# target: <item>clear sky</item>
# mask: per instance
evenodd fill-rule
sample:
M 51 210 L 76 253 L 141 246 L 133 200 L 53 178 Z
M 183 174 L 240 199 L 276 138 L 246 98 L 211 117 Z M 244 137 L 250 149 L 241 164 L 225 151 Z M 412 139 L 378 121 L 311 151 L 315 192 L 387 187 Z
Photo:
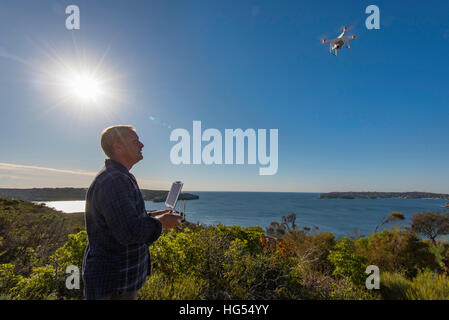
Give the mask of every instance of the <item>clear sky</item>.
M 308 192 L 347 191 L 421 191 L 449 193 L 449 58 L 449 2 L 440 0 L 416 1 L 296 1 L 195 0 L 191 1 L 106 1 L 0 0 L 0 187 L 88 187 L 95 173 L 103 166 L 105 157 L 98 143 L 101 130 L 117 123 L 134 125 L 142 142 L 144 159 L 132 169 L 143 188 L 168 189 L 173 180 L 184 180 L 186 190 L 275 191 Z M 173 128 L 184 128 L 191 132 L 193 120 L 200 120 L 204 128 L 216 128 L 224 134 L 226 128 L 279 129 L 279 169 L 275 176 L 259 176 L 259 165 L 172 165 L 169 154 L 174 144 L 168 139 Z M 106 90 L 100 103 L 82 103 L 70 96 L 63 84 L 76 70 L 93 70 Z M 328 46 L 320 44 L 320 37 L 332 38 L 340 35 L 342 25 L 354 25 L 349 33 L 357 36 L 350 50 L 343 49 L 336 58 L 329 54 Z M 367 30 L 365 8 L 372 3 L 380 7 L 381 30 Z M 81 30 L 67 30 L 65 8 L 72 4 L 80 6 Z

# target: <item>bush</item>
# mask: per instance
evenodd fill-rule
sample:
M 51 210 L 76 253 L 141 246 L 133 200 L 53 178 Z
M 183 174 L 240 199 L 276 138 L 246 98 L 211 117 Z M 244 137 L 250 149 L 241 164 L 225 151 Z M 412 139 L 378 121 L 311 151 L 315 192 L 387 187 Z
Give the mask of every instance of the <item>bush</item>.
M 347 277 L 345 278 L 339 279 L 331 284 L 332 289 L 328 298 L 334 300 L 377 300 L 381 298 L 380 294 L 375 290 L 368 290 L 364 287 L 359 286 L 353 284 L 351 280 Z
M 411 300 L 449 300 L 449 278 L 445 275 L 435 273 L 427 270 L 418 274 L 416 278 L 413 281 L 410 287 L 406 293 L 407 298 Z
M 324 232 L 323 233 L 307 234 L 301 231 L 292 231 L 285 236 L 283 240 L 293 243 L 294 251 L 300 262 L 303 264 L 307 263 L 312 269 L 321 272 L 328 273 L 333 271 L 333 267 L 328 258 L 329 253 L 335 246 L 336 242 L 333 234 Z
M 4 198 L 0 198 L 0 263 L 14 263 L 16 273 L 26 276 L 32 272 L 32 268 L 38 265 L 46 265 L 50 256 L 56 249 L 64 244 L 68 236 L 74 229 L 79 227 L 79 223 L 70 216 L 52 209 L 21 200 L 11 200 Z
M 21 278 L 20 276 L 16 275 L 14 271 L 15 267 L 13 264 L 0 264 L 0 295 L 3 295 L 7 296 L 8 295 L 10 290 L 17 285 Z
M 159 273 L 157 273 L 150 276 L 143 286 L 138 292 L 138 300 L 198 300 L 204 298 L 203 294 L 205 283 L 203 279 L 190 275 L 186 275 L 183 277 L 179 277 L 173 280 Z
M 352 283 L 357 286 L 361 286 L 365 284 L 366 276 L 365 272 L 367 264 L 367 258 L 355 253 L 354 248 L 354 243 L 347 238 L 343 238 L 335 245 L 334 250 L 331 250 L 328 258 L 332 263 L 334 265 L 335 269 L 333 273 L 336 276 L 350 279 Z
M 412 282 L 400 274 L 396 273 L 382 272 L 380 276 L 380 288 L 381 294 L 383 299 L 388 300 L 407 300 L 407 291 L 410 289 Z
M 52 300 L 56 298 L 56 283 L 55 279 L 56 273 L 54 268 L 48 267 L 38 267 L 33 269 L 32 273 L 29 278 L 25 278 L 21 277 L 19 281 L 15 287 L 10 290 L 10 294 L 12 299 L 19 300 L 46 300 L 50 299 Z
M 68 235 L 68 241 L 61 247 L 56 250 L 54 254 L 50 257 L 50 261 L 57 272 L 57 289 L 58 297 L 62 297 L 65 299 L 84 299 L 83 288 L 83 281 L 81 276 L 83 259 L 88 240 L 86 231 L 81 231 L 76 234 L 72 234 Z M 65 281 L 69 275 L 66 272 L 67 267 L 72 265 L 78 267 L 79 272 L 80 288 L 71 290 L 67 289 Z
M 206 257 L 209 246 L 220 244 L 219 237 L 209 230 L 205 229 L 193 233 L 188 227 L 180 232 L 174 230 L 163 234 L 152 246 L 151 251 L 154 271 L 163 273 L 167 276 L 173 278 L 181 277 L 187 274 L 196 274 L 201 275 L 202 272 L 201 263 Z
M 334 280 L 329 274 L 317 271 L 308 264 L 302 264 L 298 263 L 297 265 L 291 268 L 287 276 L 288 287 L 291 293 L 288 299 L 308 299 L 312 300 L 319 299 L 328 299 L 332 290 L 332 284 Z
M 151 249 L 154 273 L 163 273 L 165 277 L 174 281 L 186 275 L 190 275 L 195 278 L 204 280 L 203 297 L 207 299 L 220 299 L 229 298 L 233 296 L 240 297 L 244 296 L 248 287 L 242 283 L 248 280 L 235 281 L 234 274 L 238 274 L 238 278 L 248 273 L 244 264 L 242 270 L 239 269 L 243 261 L 250 261 L 250 258 L 263 250 L 259 240 L 264 231 L 260 227 L 252 228 L 242 228 L 237 226 L 227 227 L 223 225 L 203 227 L 192 226 L 166 232 L 154 244 Z M 239 255 L 237 259 L 236 249 Z
M 419 273 L 412 281 L 410 281 L 400 274 L 382 273 L 381 278 L 381 291 L 383 299 L 392 300 L 449 300 L 449 277 L 442 274 L 437 274 L 431 271 L 427 270 Z
M 430 250 L 429 244 L 418 239 L 415 234 L 402 230 L 394 229 L 391 231 L 383 230 L 382 232 L 373 234 L 366 238 L 357 239 L 354 243 L 355 252 L 367 259 L 368 264 L 378 266 L 382 272 L 400 273 L 411 279 L 415 276 L 419 270 L 427 267 L 433 269 L 438 267 L 435 257 Z
M 229 294 L 229 299 L 276 299 L 285 298 L 291 295 L 287 279 L 288 267 L 285 261 L 278 259 L 275 255 L 263 254 L 252 255 L 246 248 L 246 240 L 235 239 L 231 244 L 230 248 L 226 251 L 223 265 L 225 284 L 225 292 Z

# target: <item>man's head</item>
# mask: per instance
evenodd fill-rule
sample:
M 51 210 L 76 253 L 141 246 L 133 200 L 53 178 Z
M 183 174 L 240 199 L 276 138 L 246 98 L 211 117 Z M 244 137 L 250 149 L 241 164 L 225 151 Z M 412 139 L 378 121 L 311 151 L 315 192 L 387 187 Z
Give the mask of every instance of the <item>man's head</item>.
M 125 125 L 120 125 L 107 128 L 101 133 L 101 146 L 105 154 L 110 158 L 122 164 L 129 169 L 139 161 L 143 159 L 142 150 L 144 146 L 139 140 L 134 127 Z

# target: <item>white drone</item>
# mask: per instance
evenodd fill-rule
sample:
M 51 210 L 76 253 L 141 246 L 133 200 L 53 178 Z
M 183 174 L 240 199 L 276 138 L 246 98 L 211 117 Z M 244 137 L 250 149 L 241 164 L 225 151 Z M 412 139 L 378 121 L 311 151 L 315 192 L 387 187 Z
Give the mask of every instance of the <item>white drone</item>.
M 330 46 L 330 53 L 334 55 L 335 56 L 337 56 L 337 51 L 341 49 L 344 46 L 350 49 L 350 47 L 349 42 L 355 40 L 357 36 L 353 35 L 349 37 L 344 37 L 349 29 L 349 27 L 345 26 L 343 32 L 336 39 L 330 40 L 323 39 L 322 42 L 324 44 L 329 44 Z

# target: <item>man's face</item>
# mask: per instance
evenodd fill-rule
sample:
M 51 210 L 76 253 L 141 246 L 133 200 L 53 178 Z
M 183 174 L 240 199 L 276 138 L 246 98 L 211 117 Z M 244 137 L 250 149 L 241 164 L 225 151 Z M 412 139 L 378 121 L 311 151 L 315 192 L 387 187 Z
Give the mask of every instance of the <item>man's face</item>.
M 145 145 L 141 142 L 140 142 L 139 138 L 135 132 L 134 131 L 130 131 L 128 135 L 124 138 L 125 142 L 122 146 L 121 148 L 123 156 L 131 163 L 134 164 L 138 162 L 143 159 L 142 150 L 144 146 Z

